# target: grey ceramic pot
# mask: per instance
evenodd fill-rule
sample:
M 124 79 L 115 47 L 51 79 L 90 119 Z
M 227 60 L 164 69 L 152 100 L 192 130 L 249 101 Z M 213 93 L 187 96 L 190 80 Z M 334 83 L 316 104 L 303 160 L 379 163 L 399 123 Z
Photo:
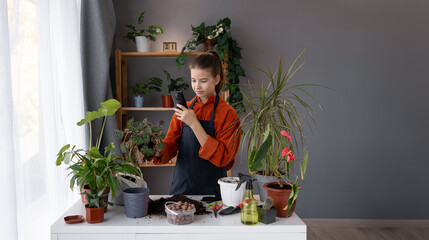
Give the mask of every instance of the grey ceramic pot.
M 263 188 L 264 183 L 275 182 L 277 181 L 277 178 L 273 176 L 265 176 L 257 174 L 253 174 L 252 177 L 256 179 L 257 181 L 254 182 L 254 186 L 258 191 L 261 203 L 262 202 L 264 202 L 267 197 L 267 192 L 265 188 Z
M 148 211 L 149 198 L 149 194 L 150 192 L 148 188 L 129 188 L 125 190 L 124 190 L 123 194 L 124 200 L 125 213 L 127 217 L 132 218 L 140 218 L 146 216 Z

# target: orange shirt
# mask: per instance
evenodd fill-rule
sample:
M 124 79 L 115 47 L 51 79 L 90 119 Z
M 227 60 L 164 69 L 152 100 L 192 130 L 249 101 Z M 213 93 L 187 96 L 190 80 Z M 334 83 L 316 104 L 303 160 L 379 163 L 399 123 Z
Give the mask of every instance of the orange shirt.
M 227 167 L 228 170 L 231 169 L 235 161 L 235 157 L 239 146 L 241 135 L 239 128 L 240 126 L 240 121 L 236 112 L 226 101 L 219 97 L 219 102 L 215 112 L 214 124 L 215 130 L 215 139 L 209 135 L 204 145 L 199 148 L 199 157 L 209 161 L 219 167 Z M 177 119 L 177 115 L 173 115 L 166 138 L 163 141 L 165 146 L 160 155 L 160 157 L 154 157 L 152 161 L 156 164 L 164 164 L 177 155 L 179 147 L 179 143 L 178 143 L 181 133 L 183 122 Z M 215 99 L 215 95 L 210 97 L 204 105 L 198 97 L 197 97 L 193 110 L 198 120 L 204 120 L 209 121 L 213 111 Z M 187 102 L 188 109 L 195 98 Z

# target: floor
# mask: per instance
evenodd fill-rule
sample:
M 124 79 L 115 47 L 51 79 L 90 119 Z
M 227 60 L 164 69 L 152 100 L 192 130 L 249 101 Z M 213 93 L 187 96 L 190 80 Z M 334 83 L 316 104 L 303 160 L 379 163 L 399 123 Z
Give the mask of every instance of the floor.
M 307 240 L 429 240 L 429 221 L 427 220 L 396 221 L 386 220 L 388 221 L 367 221 L 361 220 L 357 221 L 341 220 L 328 221 L 318 220 L 304 220 L 307 225 Z
M 307 240 L 429 240 L 429 228 L 347 228 L 325 227 L 315 227 L 317 228 L 308 227 L 307 232 Z

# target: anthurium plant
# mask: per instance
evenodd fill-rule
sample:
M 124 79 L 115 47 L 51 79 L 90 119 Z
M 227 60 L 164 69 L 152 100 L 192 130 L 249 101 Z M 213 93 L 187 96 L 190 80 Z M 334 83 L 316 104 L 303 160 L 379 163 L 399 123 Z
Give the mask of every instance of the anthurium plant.
M 296 66 L 307 48 L 306 47 L 294 61 L 287 71 L 284 67 L 284 61 L 281 57 L 277 71 L 273 72 L 267 71 L 254 67 L 266 75 L 268 79 L 268 84 L 264 83 L 259 87 L 257 86 L 253 87 L 249 82 L 249 93 L 244 94 L 245 111 L 240 113 L 241 125 L 243 129 L 241 145 L 247 147 L 248 159 L 248 167 L 250 173 L 261 173 L 266 176 L 276 176 L 279 186 L 283 188 L 283 183 L 290 184 L 292 191 L 288 203 L 289 211 L 299 192 L 299 179 L 304 180 L 305 173 L 308 159 L 308 152 L 305 151 L 303 130 L 305 126 L 309 127 L 311 131 L 313 125 L 317 127 L 315 120 L 317 114 L 313 109 L 304 99 L 302 95 L 308 97 L 317 103 L 313 96 L 308 92 L 308 87 L 321 86 L 316 84 L 294 84 L 292 78 L 303 65 Z M 300 174 L 295 174 L 295 165 L 299 165 L 300 170 Z M 297 157 L 297 153 L 302 153 L 303 157 Z
M 102 188 L 110 187 L 114 198 L 118 188 L 118 181 L 115 176 L 116 173 L 126 173 L 141 176 L 142 174 L 139 168 L 128 162 L 119 160 L 117 154 L 113 152 L 115 147 L 113 143 L 110 143 L 104 150 L 104 154 L 101 154 L 99 149 L 105 126 L 106 118 L 111 115 L 115 114 L 120 107 L 120 103 L 116 99 L 111 99 L 99 104 L 102 106 L 97 111 L 87 112 L 84 119 L 83 119 L 76 124 L 81 126 L 87 123 L 89 124 L 90 134 L 90 150 L 79 149 L 68 144 L 62 147 L 57 155 L 56 165 L 58 166 L 63 163 L 70 166 L 67 168 L 70 172 L 71 177 L 70 182 L 70 187 L 73 191 L 74 186 L 78 184 L 81 193 L 85 184 L 88 184 L 92 194 L 97 194 Z M 100 135 L 93 147 L 92 143 L 92 121 L 104 117 Z

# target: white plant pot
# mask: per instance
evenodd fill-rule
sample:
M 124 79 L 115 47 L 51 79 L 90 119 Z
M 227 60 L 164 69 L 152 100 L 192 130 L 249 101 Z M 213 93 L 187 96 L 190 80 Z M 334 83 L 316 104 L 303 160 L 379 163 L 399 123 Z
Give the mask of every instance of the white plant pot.
M 144 36 L 137 36 L 135 37 L 137 52 L 149 52 L 151 47 L 151 41 L 147 38 Z
M 220 186 L 221 195 L 222 199 L 222 203 L 227 206 L 231 206 L 235 207 L 243 201 L 245 194 L 245 187 L 246 183 L 243 183 L 237 191 L 235 190 L 238 184 L 239 178 L 237 177 L 223 177 L 225 178 L 219 178 L 218 183 Z M 235 181 L 237 182 L 229 183 L 224 181 Z

